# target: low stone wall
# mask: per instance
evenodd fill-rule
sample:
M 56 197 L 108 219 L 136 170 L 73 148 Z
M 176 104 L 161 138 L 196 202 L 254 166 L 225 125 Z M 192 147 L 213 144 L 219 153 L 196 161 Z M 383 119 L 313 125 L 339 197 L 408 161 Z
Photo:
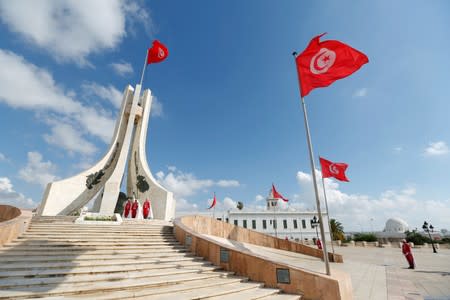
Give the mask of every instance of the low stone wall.
M 27 229 L 32 217 L 32 211 L 21 210 L 15 207 L 7 205 L 0 205 L 0 246 L 16 238 Z
M 226 270 L 232 271 L 239 275 L 248 277 L 252 280 L 263 282 L 269 287 L 278 288 L 288 293 L 303 295 L 303 299 L 325 299 L 335 300 L 352 299 L 352 289 L 350 277 L 347 273 L 335 272 L 329 276 L 286 264 L 273 262 L 264 257 L 260 257 L 251 252 L 227 245 L 203 235 L 212 235 L 232 240 L 285 250 L 322 258 L 322 251 L 311 247 L 277 238 L 210 218 L 202 216 L 185 216 L 174 220 L 175 234 L 178 241 L 186 246 L 194 253 L 205 258 L 213 263 L 222 267 Z M 277 277 L 278 271 L 288 273 L 288 282 L 282 283 L 278 282 Z M 335 254 L 334 259 L 342 261 L 342 256 Z M 227 257 L 226 262 L 223 258 Z

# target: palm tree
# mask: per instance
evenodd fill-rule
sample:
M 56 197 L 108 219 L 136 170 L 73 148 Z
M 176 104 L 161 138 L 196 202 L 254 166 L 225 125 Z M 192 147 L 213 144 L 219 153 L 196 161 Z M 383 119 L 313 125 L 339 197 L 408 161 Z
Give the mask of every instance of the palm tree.
M 333 240 L 341 240 L 341 241 L 345 240 L 344 232 L 344 228 L 342 224 L 334 219 L 330 219 L 330 223 L 332 234 Z

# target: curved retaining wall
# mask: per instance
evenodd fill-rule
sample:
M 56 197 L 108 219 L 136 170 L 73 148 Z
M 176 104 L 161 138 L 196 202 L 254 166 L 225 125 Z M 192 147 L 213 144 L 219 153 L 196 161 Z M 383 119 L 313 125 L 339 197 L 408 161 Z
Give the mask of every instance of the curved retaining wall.
M 22 211 L 15 207 L 8 205 L 0 205 L 0 246 L 1 246 L 17 237 L 27 229 L 29 224 L 31 220 L 32 215 L 31 211 Z
M 278 288 L 286 292 L 303 295 L 303 299 L 331 299 L 352 299 L 352 289 L 350 277 L 343 273 L 337 273 L 330 276 L 289 265 L 271 261 L 266 258 L 258 256 L 247 251 L 238 249 L 209 238 L 203 234 L 218 236 L 231 240 L 295 252 L 322 258 L 322 251 L 303 245 L 269 236 L 261 233 L 202 216 L 185 216 L 174 220 L 175 234 L 178 241 L 186 246 L 194 253 L 205 258 L 213 263 L 222 267 L 226 270 L 232 271 L 239 275 L 245 276 L 255 281 L 263 282 L 269 287 Z M 277 283 L 277 269 L 289 270 L 289 283 Z M 228 254 L 228 262 L 223 262 L 220 255 L 225 249 Z M 342 262 L 342 256 L 335 254 L 334 259 Z

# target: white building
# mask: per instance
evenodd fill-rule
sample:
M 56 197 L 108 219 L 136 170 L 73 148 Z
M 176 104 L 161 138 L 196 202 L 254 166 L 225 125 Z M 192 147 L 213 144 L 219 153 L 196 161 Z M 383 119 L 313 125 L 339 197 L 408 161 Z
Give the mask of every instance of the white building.
M 290 210 L 282 210 L 277 203 L 282 199 L 272 198 L 270 193 L 266 200 L 267 204 L 265 211 L 229 211 L 225 221 L 232 224 L 281 238 L 286 238 L 298 241 L 311 241 L 315 238 L 320 237 L 320 226 L 318 223 L 318 216 L 317 212 L 300 211 Z M 326 239 L 329 242 L 330 238 L 327 213 L 322 213 Z M 312 222 L 315 216 L 317 221 L 316 225 Z

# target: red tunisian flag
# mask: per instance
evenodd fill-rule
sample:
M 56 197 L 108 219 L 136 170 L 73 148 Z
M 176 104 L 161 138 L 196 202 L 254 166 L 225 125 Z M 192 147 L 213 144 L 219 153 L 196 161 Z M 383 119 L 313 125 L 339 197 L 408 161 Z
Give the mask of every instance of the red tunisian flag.
M 216 196 L 214 193 L 214 196 L 213 201 L 211 205 L 208 209 L 209 209 L 213 208 L 216 204 Z
M 274 199 L 281 199 L 286 202 L 288 202 L 288 199 L 284 198 L 275 188 L 274 184 L 272 184 L 272 195 Z
M 338 180 L 347 182 L 349 181 L 346 176 L 345 173 L 346 168 L 347 170 L 348 164 L 344 163 L 335 163 L 320 157 L 319 156 L 320 164 L 321 164 L 322 176 L 324 178 L 333 177 Z
M 161 43 L 158 40 L 154 40 L 151 48 L 148 49 L 147 60 L 147 64 L 156 63 L 158 63 L 162 61 L 167 58 L 168 54 L 168 49 Z
M 328 40 L 321 42 L 320 39 L 325 33 L 313 38 L 305 50 L 300 55 L 296 57 L 296 62 L 302 97 L 306 96 L 315 88 L 328 86 L 335 81 L 346 77 L 357 71 L 360 67 L 368 62 L 368 57 L 363 53 L 339 41 L 333 40 Z

